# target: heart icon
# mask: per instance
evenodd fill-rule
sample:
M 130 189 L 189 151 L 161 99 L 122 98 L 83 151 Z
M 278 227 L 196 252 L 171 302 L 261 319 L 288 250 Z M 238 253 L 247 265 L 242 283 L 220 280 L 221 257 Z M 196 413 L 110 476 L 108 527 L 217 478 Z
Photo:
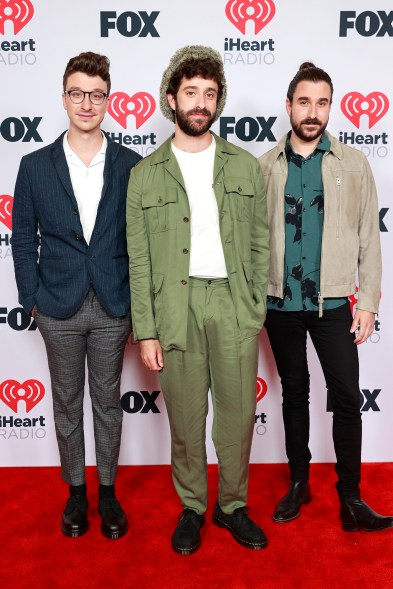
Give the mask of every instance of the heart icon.
M 226 16 L 230 21 L 242 34 L 246 34 L 246 23 L 250 20 L 254 22 L 256 35 L 271 21 L 275 14 L 276 9 L 273 0 L 248 0 L 248 2 L 244 0 L 229 0 L 225 8 Z
M 23 27 L 31 20 L 34 14 L 34 8 L 30 0 L 0 0 L 0 34 L 5 35 L 5 21 L 8 20 L 12 21 L 14 25 L 14 35 L 18 34 Z
M 10 409 L 16 413 L 18 413 L 18 402 L 21 400 L 25 401 L 26 411 L 28 413 L 41 401 L 45 393 L 44 387 L 42 383 L 34 379 L 30 379 L 21 384 L 15 380 L 6 380 L 0 384 L 0 398 Z
M 344 96 L 341 102 L 341 108 L 344 115 L 358 128 L 360 127 L 360 119 L 362 114 L 367 114 L 369 118 L 369 128 L 371 128 L 385 115 L 389 108 L 389 101 L 386 95 L 380 92 L 373 92 L 365 96 L 358 92 L 350 92 Z
M 9 195 L 0 195 L 0 220 L 3 224 L 7 226 L 8 229 L 12 231 L 12 215 L 13 201 L 13 197 Z
M 266 381 L 261 378 L 262 377 L 257 377 L 256 388 L 256 392 L 257 404 L 266 395 L 268 387 Z
M 156 107 L 156 103 L 152 95 L 145 92 L 139 92 L 131 96 L 123 92 L 118 92 L 111 95 L 109 99 L 108 112 L 124 129 L 127 129 L 127 119 L 130 114 L 134 115 L 136 122 L 136 129 L 143 125 L 147 119 L 151 117 L 154 112 Z

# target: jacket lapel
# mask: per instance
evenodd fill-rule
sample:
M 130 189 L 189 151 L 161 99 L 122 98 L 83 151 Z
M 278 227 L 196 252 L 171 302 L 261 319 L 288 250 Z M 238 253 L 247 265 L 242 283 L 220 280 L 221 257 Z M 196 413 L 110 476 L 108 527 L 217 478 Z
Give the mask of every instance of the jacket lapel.
M 74 207 L 78 208 L 77 202 L 73 190 L 69 171 L 63 147 L 63 138 L 65 134 L 64 132 L 54 143 L 52 148 L 52 152 L 53 163 L 56 171 L 59 177 L 64 189 L 68 195 L 71 199 Z

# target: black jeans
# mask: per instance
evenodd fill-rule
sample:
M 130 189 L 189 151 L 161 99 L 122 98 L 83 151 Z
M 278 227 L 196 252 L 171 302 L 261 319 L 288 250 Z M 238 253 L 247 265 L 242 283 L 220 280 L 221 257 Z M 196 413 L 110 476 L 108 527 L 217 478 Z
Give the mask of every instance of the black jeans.
M 292 480 L 308 480 L 311 455 L 308 445 L 309 441 L 309 401 L 310 383 L 307 359 L 307 332 L 309 333 L 322 367 L 333 410 L 333 438 L 336 456 L 336 470 L 339 480 L 337 487 L 339 494 L 344 497 L 359 497 L 362 429 L 360 407 L 359 380 L 359 367 L 357 346 L 353 342 L 355 336 L 349 332 L 352 320 L 349 303 L 337 308 L 325 311 L 322 318 L 318 318 L 318 311 L 308 311 L 290 312 L 268 310 L 266 323 L 266 327 L 282 384 L 283 402 L 283 413 L 286 441 L 286 450 Z

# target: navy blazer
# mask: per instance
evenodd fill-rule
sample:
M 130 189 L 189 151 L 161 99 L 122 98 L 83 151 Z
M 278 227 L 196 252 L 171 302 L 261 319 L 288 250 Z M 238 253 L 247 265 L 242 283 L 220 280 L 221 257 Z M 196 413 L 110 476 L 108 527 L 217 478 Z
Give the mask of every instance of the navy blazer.
M 103 187 L 93 232 L 89 244 L 85 240 L 63 146 L 64 132 L 54 143 L 23 157 L 20 164 L 14 195 L 12 248 L 19 301 L 28 314 L 36 304 L 39 311 L 56 318 L 66 318 L 75 314 L 82 304 L 92 284 L 101 304 L 111 316 L 123 316 L 129 312 L 130 304 L 125 210 L 128 180 L 131 168 L 141 159 L 138 154 L 108 139 L 104 170 Z

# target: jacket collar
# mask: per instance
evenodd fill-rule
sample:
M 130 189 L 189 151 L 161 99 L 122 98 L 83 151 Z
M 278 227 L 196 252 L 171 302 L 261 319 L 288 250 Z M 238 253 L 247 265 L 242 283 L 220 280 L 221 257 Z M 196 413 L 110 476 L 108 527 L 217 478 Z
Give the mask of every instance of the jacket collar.
M 341 142 L 333 136 L 327 131 L 325 129 L 325 133 L 330 143 L 330 149 L 328 153 L 331 153 L 339 159 L 342 159 L 343 149 Z M 285 134 L 280 140 L 276 147 L 276 152 L 277 160 L 281 156 L 286 157 L 286 146 L 287 134 Z

